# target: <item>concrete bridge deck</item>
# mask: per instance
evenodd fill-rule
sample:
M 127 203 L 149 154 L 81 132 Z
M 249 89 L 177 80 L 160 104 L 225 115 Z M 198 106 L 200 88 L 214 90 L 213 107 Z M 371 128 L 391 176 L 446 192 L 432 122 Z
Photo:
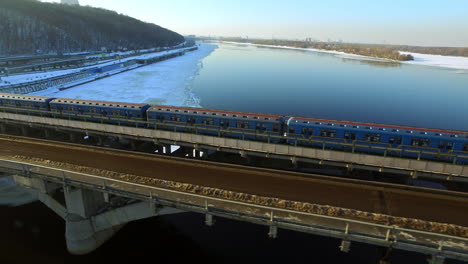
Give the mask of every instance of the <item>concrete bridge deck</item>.
M 208 225 L 212 220 L 212 216 L 217 215 L 271 226 L 270 235 L 275 237 L 278 227 L 331 236 L 344 239 L 343 248 L 351 240 L 417 251 L 422 253 L 467 260 L 468 230 L 468 194 L 387 184 L 338 179 L 324 176 L 262 169 L 167 157 L 44 141 L 1 136 L 0 167 L 4 171 L 21 175 L 16 181 L 35 188 L 34 179 L 42 179 L 45 187 L 47 182 L 94 190 L 150 202 L 151 206 L 137 205 L 152 209 L 152 213 L 142 214 L 149 217 L 154 215 L 155 206 L 167 206 L 206 214 Z M 110 216 L 106 214 L 93 220 L 98 231 L 108 226 Z M 42 195 L 41 201 L 52 204 L 58 214 L 65 217 L 68 209 L 62 208 L 47 196 Z M 49 193 L 44 186 L 43 194 Z

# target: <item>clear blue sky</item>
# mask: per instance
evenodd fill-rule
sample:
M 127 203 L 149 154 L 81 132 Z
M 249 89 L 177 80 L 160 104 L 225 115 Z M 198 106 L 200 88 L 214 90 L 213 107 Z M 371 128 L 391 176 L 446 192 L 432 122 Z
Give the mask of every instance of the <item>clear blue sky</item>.
M 79 0 L 81 5 L 87 5 L 109 9 L 147 22 L 151 22 L 185 35 L 189 34 L 219 36 L 234 36 L 272 38 L 305 39 L 309 37 L 317 40 L 338 39 L 349 42 L 425 45 L 468 46 L 468 0 L 311 0 L 149 0 Z M 59 0 L 42 0 L 46 2 L 59 2 Z

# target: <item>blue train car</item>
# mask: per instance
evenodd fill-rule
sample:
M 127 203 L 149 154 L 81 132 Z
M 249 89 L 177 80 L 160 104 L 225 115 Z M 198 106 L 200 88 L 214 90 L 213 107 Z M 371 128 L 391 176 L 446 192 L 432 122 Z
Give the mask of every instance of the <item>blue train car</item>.
M 50 111 L 49 102 L 55 98 L 44 97 L 38 96 L 22 95 L 8 94 L 0 93 L 0 107 L 6 111 L 11 111 L 16 112 L 24 110 L 30 113 L 43 114 L 47 114 L 43 112 Z
M 290 143 L 339 150 L 350 150 L 356 152 L 407 157 L 422 159 L 439 160 L 457 163 L 468 164 L 468 158 L 458 157 L 456 156 L 468 156 L 468 135 L 466 132 L 436 129 L 431 129 L 397 126 L 329 120 L 302 118 L 295 118 L 288 126 Z
M 50 101 L 50 108 L 52 112 L 64 117 L 67 118 L 116 124 L 127 125 L 143 127 L 146 126 L 146 111 L 150 106 L 146 104 L 137 104 L 116 102 L 96 101 L 58 98 Z
M 202 134 L 223 136 L 248 139 L 263 140 L 268 140 L 269 135 L 275 135 L 277 139 L 279 135 L 279 116 L 275 115 L 270 115 L 250 113 L 244 113 L 228 111 L 212 110 L 196 108 L 179 107 L 159 106 L 152 106 L 148 111 L 148 120 L 151 127 L 155 128 L 184 132 L 196 132 Z

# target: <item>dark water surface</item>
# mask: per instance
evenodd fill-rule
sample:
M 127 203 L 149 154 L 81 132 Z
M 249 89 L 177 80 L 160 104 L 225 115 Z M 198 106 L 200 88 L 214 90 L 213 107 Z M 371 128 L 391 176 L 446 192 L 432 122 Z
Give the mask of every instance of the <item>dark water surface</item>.
M 338 248 L 340 240 L 316 236 L 280 229 L 276 240 L 267 237 L 268 227 L 218 218 L 213 227 L 204 226 L 204 215 L 187 213 L 143 220 L 128 224 L 109 241 L 96 251 L 86 256 L 72 256 L 67 253 L 64 236 L 64 221 L 39 202 L 15 208 L 0 207 L 0 263 L 5 264 L 45 263 L 52 264 L 65 263 L 69 264 L 118 263 L 125 261 L 129 263 L 193 263 L 197 262 L 208 263 L 329 263 L 377 264 L 381 253 L 377 247 L 352 242 L 350 253 L 341 253 Z M 426 263 L 426 256 L 404 251 L 394 250 L 390 256 L 391 263 Z M 447 261 L 448 264 L 460 262 Z
M 280 114 L 331 119 L 451 129 L 468 130 L 468 72 L 460 70 L 359 59 L 355 57 L 306 51 L 258 47 L 232 44 L 218 44 L 219 48 L 203 60 L 203 68 L 195 79 L 193 85 L 194 93 L 200 98 L 202 107 L 218 109 Z

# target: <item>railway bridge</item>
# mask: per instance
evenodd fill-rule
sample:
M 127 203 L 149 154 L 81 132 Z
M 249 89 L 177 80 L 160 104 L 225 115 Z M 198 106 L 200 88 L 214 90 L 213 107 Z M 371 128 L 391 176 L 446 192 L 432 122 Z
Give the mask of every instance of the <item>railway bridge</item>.
M 468 194 L 463 191 L 468 175 L 468 168 L 462 165 L 329 150 L 203 135 L 55 118 L 0 112 L 0 170 L 13 177 L 16 184 L 37 190 L 37 198 L 66 220 L 66 240 L 69 251 L 76 254 L 88 253 L 103 243 L 126 223 L 151 216 L 189 211 L 205 214 L 206 225 L 213 225 L 215 217 L 226 217 L 268 226 L 268 236 L 275 237 L 280 229 L 289 229 L 341 239 L 340 249 L 348 252 L 352 241 L 369 243 L 384 247 L 414 251 L 432 256 L 432 263 L 443 263 L 446 258 L 468 261 Z M 389 181 L 381 182 L 359 179 L 359 173 L 372 175 L 388 173 L 387 177 L 404 182 L 418 179 L 433 180 L 455 188 L 448 190 L 421 188 Z M 345 173 L 339 177 L 324 176 L 322 172 L 339 169 Z M 230 161 L 244 165 L 222 163 L 218 161 Z M 261 168 L 269 162 L 273 164 L 272 168 Z

